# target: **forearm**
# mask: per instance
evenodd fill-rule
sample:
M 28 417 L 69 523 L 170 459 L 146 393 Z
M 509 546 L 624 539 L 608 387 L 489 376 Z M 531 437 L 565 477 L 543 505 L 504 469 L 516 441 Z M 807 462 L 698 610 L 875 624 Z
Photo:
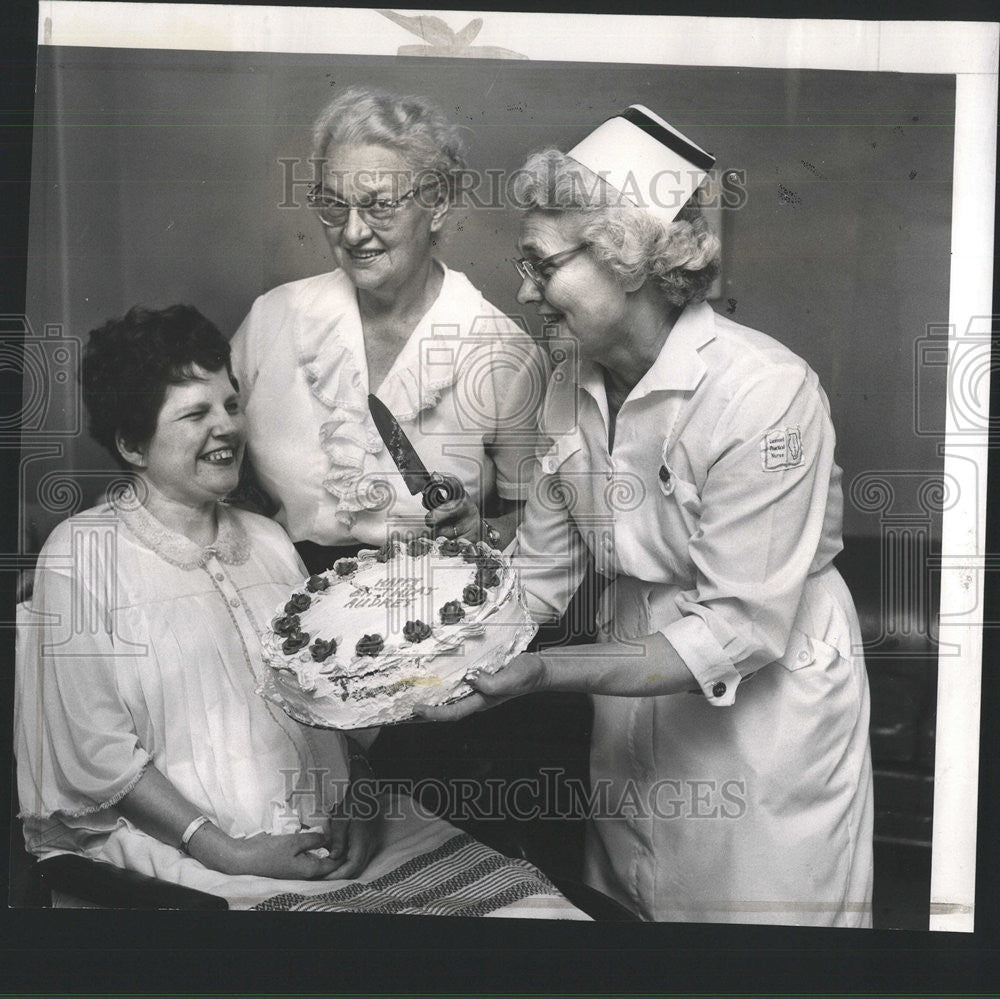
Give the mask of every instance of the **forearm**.
M 118 809 L 131 823 L 144 832 L 169 845 L 181 848 L 181 838 L 193 820 L 201 814 L 197 807 L 190 803 L 159 770 L 150 765 L 132 790 L 118 804 Z M 198 829 L 191 838 L 187 847 L 189 853 L 207 867 L 227 873 L 238 873 L 238 843 L 210 822 Z
M 600 695 L 645 697 L 679 693 L 699 689 L 696 681 L 680 657 L 663 635 L 653 634 L 624 643 L 576 646 L 520 655 L 494 674 L 474 672 L 467 675 L 466 680 L 473 688 L 474 694 L 452 704 L 439 706 L 419 705 L 416 709 L 418 716 L 428 721 L 453 721 L 517 696 L 548 691 L 581 692 Z
M 149 766 L 131 791 L 118 804 L 118 809 L 131 823 L 144 832 L 170 845 L 180 846 L 182 835 L 188 826 L 200 813 L 198 809 L 184 798 L 164 775 L 153 766 Z
M 653 696 L 678 693 L 699 689 L 698 683 L 682 659 L 662 634 L 654 633 L 626 643 L 620 642 L 565 647 L 547 650 L 539 655 L 544 671 L 543 687 L 548 690 L 581 692 L 617 696 Z

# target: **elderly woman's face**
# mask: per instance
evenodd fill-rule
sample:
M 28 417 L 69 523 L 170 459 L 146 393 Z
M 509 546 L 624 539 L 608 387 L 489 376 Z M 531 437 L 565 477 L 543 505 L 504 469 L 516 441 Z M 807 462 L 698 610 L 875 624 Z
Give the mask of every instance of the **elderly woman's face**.
M 535 211 L 527 214 L 522 221 L 519 242 L 521 255 L 534 262 L 542 261 L 541 274 L 542 288 L 529 278 L 523 278 L 517 297 L 522 304 L 535 303 L 547 330 L 562 335 L 569 334 L 578 341 L 580 358 L 599 361 L 606 356 L 610 345 L 620 341 L 622 334 L 627 332 L 627 294 L 613 275 L 585 250 L 567 255 L 551 265 L 544 264 L 545 258 L 579 247 L 582 241 L 579 222 L 565 215 Z
M 196 366 L 192 380 L 168 387 L 152 438 L 141 452 L 140 474 L 164 496 L 189 506 L 201 506 L 218 501 L 234 490 L 238 482 L 245 441 L 245 420 L 237 394 L 225 369 L 210 373 Z
M 431 247 L 431 234 L 441 228 L 445 208 L 434 209 L 427 204 L 428 192 L 418 193 L 400 202 L 391 221 L 372 226 L 358 210 L 351 211 L 344 226 L 335 228 L 325 227 L 325 234 L 337 263 L 359 289 L 386 294 L 403 287 L 425 275 Z M 365 206 L 377 201 L 396 201 L 411 191 L 420 178 L 397 151 L 376 144 L 331 146 L 327 151 L 323 174 L 323 193 L 353 206 Z

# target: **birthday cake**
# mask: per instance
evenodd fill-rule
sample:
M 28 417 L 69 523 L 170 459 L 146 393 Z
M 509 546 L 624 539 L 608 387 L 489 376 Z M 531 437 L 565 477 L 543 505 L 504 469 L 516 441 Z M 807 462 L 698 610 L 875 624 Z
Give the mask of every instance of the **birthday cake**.
M 471 693 L 463 678 L 473 668 L 492 673 L 525 649 L 536 630 L 525 607 L 516 571 L 502 554 L 483 543 L 419 538 L 407 541 L 393 540 L 379 550 L 362 550 L 355 558 L 338 559 L 327 572 L 311 576 L 279 607 L 262 639 L 267 674 L 258 691 L 295 719 L 308 725 L 341 729 L 371 727 L 413 719 L 414 704 L 443 704 Z

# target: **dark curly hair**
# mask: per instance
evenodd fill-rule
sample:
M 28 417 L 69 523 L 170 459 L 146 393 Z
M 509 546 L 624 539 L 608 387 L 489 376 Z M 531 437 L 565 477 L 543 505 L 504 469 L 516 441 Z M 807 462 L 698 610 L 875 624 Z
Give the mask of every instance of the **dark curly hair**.
M 80 378 L 84 403 L 89 416 L 90 435 L 111 453 L 121 468 L 131 467 L 119 451 L 116 440 L 119 435 L 130 448 L 141 448 L 152 438 L 168 386 L 180 384 L 190 379 L 196 366 L 213 373 L 225 369 L 234 388 L 239 388 L 231 367 L 229 345 L 216 326 L 191 305 L 175 305 L 161 310 L 133 307 L 123 318 L 111 320 L 91 332 L 83 356 Z

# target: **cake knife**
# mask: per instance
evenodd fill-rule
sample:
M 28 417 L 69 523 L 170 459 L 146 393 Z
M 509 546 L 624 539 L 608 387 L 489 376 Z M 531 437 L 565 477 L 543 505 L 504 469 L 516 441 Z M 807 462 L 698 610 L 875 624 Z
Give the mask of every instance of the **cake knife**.
M 429 472 L 394 416 L 376 395 L 368 394 L 369 409 L 376 427 L 387 449 L 411 494 L 422 493 L 422 505 L 428 510 L 433 510 L 450 501 L 461 498 L 465 493 L 463 485 L 457 478 Z

